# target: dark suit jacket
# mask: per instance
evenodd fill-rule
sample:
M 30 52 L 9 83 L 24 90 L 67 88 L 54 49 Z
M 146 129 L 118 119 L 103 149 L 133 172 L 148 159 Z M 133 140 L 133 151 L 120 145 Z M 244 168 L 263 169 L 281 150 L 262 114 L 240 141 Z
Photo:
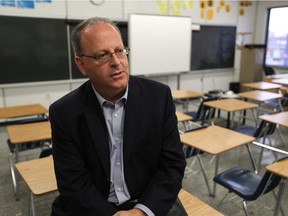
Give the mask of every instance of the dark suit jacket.
M 54 202 L 52 215 L 62 215 L 110 216 L 117 211 L 107 200 L 109 192 L 110 164 L 108 137 L 107 129 L 100 105 L 89 80 L 81 86 L 54 103 L 50 106 L 49 115 L 52 127 L 53 155 L 58 188 L 60 195 Z M 130 76 L 128 97 L 125 111 L 123 148 L 124 160 L 124 171 L 126 183 L 132 199 L 137 199 L 153 211 L 156 216 L 164 216 L 174 203 L 180 189 L 186 163 L 179 137 L 174 105 L 169 87 L 163 84 L 141 78 Z

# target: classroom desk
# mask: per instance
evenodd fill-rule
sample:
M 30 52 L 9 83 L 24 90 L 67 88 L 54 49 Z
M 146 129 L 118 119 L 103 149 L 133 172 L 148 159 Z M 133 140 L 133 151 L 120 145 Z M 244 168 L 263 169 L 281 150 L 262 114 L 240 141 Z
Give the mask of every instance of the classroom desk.
M 39 196 L 47 194 L 47 193 L 56 192 L 57 190 L 56 178 L 54 172 L 54 168 L 52 155 L 44 158 L 27 161 L 19 163 L 16 164 L 16 168 L 26 184 L 28 186 L 29 190 L 29 214 L 27 215 L 35 215 L 34 206 L 34 199 L 33 201 L 34 196 Z
M 173 90 L 172 93 L 173 100 L 178 101 L 176 100 L 184 102 L 183 103 L 183 110 L 188 111 L 188 106 L 189 100 L 196 99 L 203 97 L 205 95 L 202 93 L 196 92 L 189 90 Z
M 15 163 L 18 163 L 19 157 L 19 146 L 21 143 L 38 141 L 42 141 L 51 140 L 51 129 L 49 120 L 44 122 L 31 123 L 27 124 L 13 125 L 7 126 L 7 133 L 9 138 L 12 145 L 15 145 L 15 162 L 13 162 L 12 157 L 13 156 L 8 157 L 10 158 L 10 164 L 11 172 L 13 183 L 16 199 L 18 199 L 18 184 L 14 169 Z
M 184 113 L 177 111 L 176 110 L 176 114 L 178 122 L 178 123 L 182 123 L 185 129 L 185 131 L 188 129 L 187 122 L 192 120 L 192 117 Z
M 259 119 L 265 120 L 265 121 L 276 124 L 277 126 L 276 128 L 279 133 L 279 135 L 283 144 L 288 144 L 284 142 L 284 140 L 283 136 L 279 127 L 279 125 L 284 127 L 288 128 L 288 111 L 286 111 L 284 112 L 276 113 L 267 115 L 263 115 L 259 116 Z
M 218 173 L 219 159 L 219 155 L 230 150 L 239 146 L 247 144 L 255 140 L 255 138 L 229 129 L 218 126 L 209 126 L 209 127 L 185 133 L 180 136 L 181 142 L 186 145 L 191 147 L 216 156 L 215 171 L 215 177 Z M 205 171 L 201 158 L 199 154 L 196 154 L 197 158 L 199 162 L 209 194 L 214 197 L 216 189 L 216 185 L 214 181 L 213 188 L 213 193 L 211 191 Z M 254 167 L 255 167 L 254 161 L 253 159 L 248 145 L 246 145 Z
M 264 77 L 263 81 L 268 82 L 272 82 L 273 79 L 288 78 L 288 73 L 281 73 L 283 74 L 278 74 L 266 76 Z
M 277 198 L 277 202 L 274 215 L 276 216 L 278 215 L 281 203 L 282 196 L 285 188 L 286 182 L 288 178 L 288 158 L 281 160 L 271 164 L 266 167 L 267 170 L 284 178 L 283 182 L 284 181 L 279 189 L 278 197 Z
M 234 121 L 234 113 L 238 111 L 242 111 L 250 109 L 252 110 L 253 117 L 256 119 L 255 112 L 254 114 L 254 109 L 258 107 L 258 105 L 253 103 L 247 102 L 240 100 L 231 98 L 229 99 L 223 99 L 205 102 L 204 101 L 204 105 L 214 108 L 219 109 L 217 110 L 222 110 L 227 112 L 227 128 L 230 128 L 230 113 L 232 113 L 233 114 L 232 121 Z
M 44 122 L 40 122 L 25 124 L 7 126 L 7 133 L 10 140 L 11 144 L 15 145 L 15 160 L 16 164 L 18 162 L 19 144 L 27 142 L 41 141 L 50 140 L 51 138 L 51 128 L 49 120 Z
M 176 114 L 178 122 L 184 122 L 192 120 L 192 117 L 188 115 L 187 115 L 184 113 L 177 111 L 176 110 Z
M 0 110 L 0 119 L 10 119 L 24 117 L 38 115 L 44 115 L 48 113 L 48 110 L 40 104 L 31 104 L 29 105 L 24 105 L 5 107 L 1 107 Z M 1 125 L 5 125 L 9 123 L 3 122 L 2 121 Z
M 273 123 L 278 124 L 280 125 L 288 128 L 288 111 L 286 111 L 284 112 L 276 113 L 267 115 L 263 115 L 259 116 L 259 118 L 265 120 L 265 121 Z
M 283 96 L 282 94 L 265 91 L 257 90 L 253 90 L 255 91 L 250 91 L 239 93 L 238 92 L 238 96 L 239 96 L 245 99 L 245 100 L 249 99 L 250 100 L 256 101 L 256 102 L 260 103 L 259 109 L 260 108 L 262 108 L 263 103 L 268 100 L 272 100 L 277 99 L 281 110 L 282 112 L 283 110 L 281 103 L 281 99 Z M 258 117 L 258 114 L 257 115 Z
M 189 216 L 220 216 L 222 215 L 223 216 L 223 214 L 219 212 L 210 206 L 191 194 L 186 191 L 187 190 L 181 189 L 178 195 L 178 196 L 188 215 Z
M 16 168 L 26 184 L 29 189 L 29 215 L 35 215 L 34 202 L 34 196 L 39 196 L 58 191 L 57 190 L 57 186 L 55 174 L 54 172 L 53 157 L 49 156 L 49 157 L 27 161 L 16 164 Z M 208 215 L 213 216 L 220 216 L 224 214 L 222 214 L 194 196 L 183 189 L 181 189 L 178 196 L 182 204 L 186 211 L 189 216 L 195 215 L 200 216 L 204 216 Z
M 288 78 L 282 78 L 278 79 L 273 79 L 272 82 L 275 83 L 279 84 L 283 86 L 288 87 Z
M 245 83 L 241 83 L 241 86 L 251 89 L 264 90 L 275 90 L 280 91 L 278 90 L 282 87 L 281 85 L 268 82 L 260 81 L 262 82 L 255 82 Z

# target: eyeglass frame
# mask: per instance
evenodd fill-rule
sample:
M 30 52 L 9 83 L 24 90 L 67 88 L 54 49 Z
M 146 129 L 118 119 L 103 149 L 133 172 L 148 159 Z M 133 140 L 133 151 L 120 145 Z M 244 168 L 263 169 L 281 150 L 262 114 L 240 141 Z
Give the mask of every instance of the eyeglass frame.
M 103 52 L 103 54 L 101 52 L 97 54 L 93 55 L 89 55 L 81 54 L 77 56 L 82 57 L 84 57 L 91 58 L 97 61 L 98 62 L 105 62 L 111 60 L 113 54 L 114 54 L 119 58 L 123 57 L 128 55 L 130 51 L 130 48 L 129 47 L 125 47 L 122 49 L 119 49 L 113 52 Z M 110 57 L 108 58 L 103 60 L 99 60 L 100 57 L 99 56 L 100 54 L 105 55 L 107 55 Z M 117 52 L 121 51 L 122 50 L 123 52 L 123 53 L 121 52 L 117 54 Z M 118 56 L 119 55 L 121 56 Z

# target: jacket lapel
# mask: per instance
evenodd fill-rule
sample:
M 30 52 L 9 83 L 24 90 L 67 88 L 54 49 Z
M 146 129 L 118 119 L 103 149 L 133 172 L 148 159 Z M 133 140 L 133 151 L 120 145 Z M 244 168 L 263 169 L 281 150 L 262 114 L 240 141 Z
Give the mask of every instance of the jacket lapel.
M 138 133 L 139 135 L 142 118 L 145 111 L 145 104 L 141 95 L 141 91 L 138 85 L 135 85 L 138 83 L 133 82 L 133 79 L 130 79 L 129 85 L 129 89 L 127 102 L 125 110 L 125 116 L 124 129 L 123 142 L 124 164 L 130 163 L 129 162 L 129 160 L 134 148 L 135 148 L 135 144 L 138 143 L 137 140 L 137 135 Z M 129 77 L 132 78 L 134 77 Z
M 108 138 L 108 133 L 107 131 L 104 117 L 102 113 L 102 110 L 91 86 L 91 84 L 89 88 L 88 86 L 87 95 L 87 103 L 88 107 L 83 112 L 85 118 L 87 123 L 89 132 L 92 138 L 92 141 L 95 147 L 98 156 L 100 160 L 105 171 L 107 177 L 110 178 L 110 154 Z

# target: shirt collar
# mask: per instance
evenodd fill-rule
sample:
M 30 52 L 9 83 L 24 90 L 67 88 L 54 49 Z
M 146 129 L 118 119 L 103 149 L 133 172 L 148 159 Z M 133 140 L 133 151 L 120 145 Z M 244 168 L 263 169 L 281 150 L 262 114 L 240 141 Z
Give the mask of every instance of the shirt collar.
M 92 84 L 91 83 L 94 92 L 98 100 L 102 107 L 104 103 L 107 102 L 111 103 L 111 102 L 105 99 L 97 92 Z M 128 88 L 129 86 L 127 85 L 124 95 L 118 100 L 116 102 L 123 100 L 125 105 L 126 105 L 128 96 Z

